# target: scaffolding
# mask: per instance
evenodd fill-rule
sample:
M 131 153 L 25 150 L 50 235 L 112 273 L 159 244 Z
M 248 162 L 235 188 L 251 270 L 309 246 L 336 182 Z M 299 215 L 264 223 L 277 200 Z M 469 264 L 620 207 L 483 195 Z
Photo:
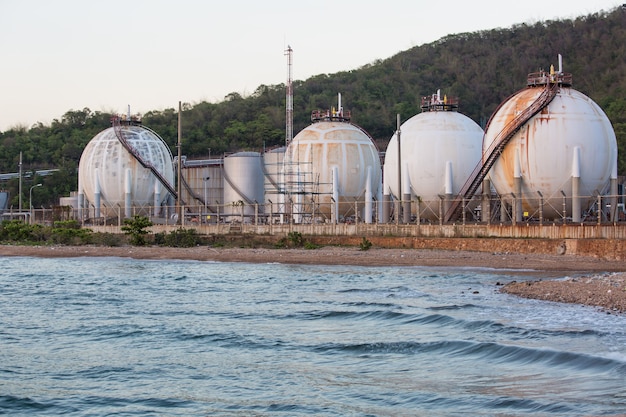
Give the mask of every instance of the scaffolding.
M 292 222 L 297 223 L 310 223 L 325 221 L 327 217 L 319 207 L 324 203 L 321 196 L 331 196 L 331 183 L 320 183 L 320 174 L 315 172 L 312 161 L 292 160 L 284 156 L 279 160 L 268 162 L 262 159 L 262 167 L 265 178 L 265 186 L 266 204 L 269 203 L 271 208 L 270 217 L 279 216 L 269 221 L 276 223 Z

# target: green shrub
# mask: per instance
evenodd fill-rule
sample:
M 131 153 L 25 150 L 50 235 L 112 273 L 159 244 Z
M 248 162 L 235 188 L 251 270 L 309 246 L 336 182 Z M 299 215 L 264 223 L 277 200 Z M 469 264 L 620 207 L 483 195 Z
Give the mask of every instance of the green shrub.
M 292 231 L 294 232 L 289 232 L 288 237 L 288 239 L 294 247 L 299 247 L 303 246 L 304 242 L 303 236 L 300 232 Z
M 181 228 L 176 230 L 165 236 L 165 245 L 172 247 L 190 247 L 197 246 L 200 242 L 200 237 L 196 233 L 195 229 L 185 229 Z
M 371 241 L 370 241 L 364 237 L 363 237 L 360 243 L 359 244 L 360 250 L 365 251 L 369 250 L 372 246 L 372 245 Z
M 20 220 L 5 220 L 0 225 L 0 241 L 23 242 L 33 242 L 42 240 L 42 225 L 29 225 Z
M 52 229 L 50 238 L 53 242 L 57 244 L 70 245 L 76 245 L 87 244 L 91 243 L 91 229 L 79 229 L 58 227 Z
M 147 243 L 145 235 L 149 233 L 146 229 L 154 224 L 147 217 L 143 216 L 136 215 L 131 218 L 124 219 L 124 226 L 121 227 L 121 229 L 124 233 L 130 237 L 130 241 L 131 245 L 139 246 L 143 246 Z
M 158 245 L 162 245 L 161 246 L 166 244 L 166 234 L 163 232 L 158 232 L 160 233 L 155 233 L 154 238 L 154 244 Z
M 125 243 L 125 238 L 122 236 L 117 234 L 97 232 L 98 233 L 92 233 L 90 237 L 91 243 L 97 245 L 114 247 L 121 246 Z
M 306 249 L 310 249 L 310 250 L 314 249 L 318 249 L 319 247 L 319 246 L 309 241 L 306 241 L 304 245 L 305 250 Z

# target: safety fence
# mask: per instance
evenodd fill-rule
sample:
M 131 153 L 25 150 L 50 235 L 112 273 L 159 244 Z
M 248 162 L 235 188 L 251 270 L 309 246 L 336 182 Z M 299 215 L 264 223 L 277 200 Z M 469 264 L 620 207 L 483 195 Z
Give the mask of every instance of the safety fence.
M 491 237 L 594 238 L 625 238 L 626 218 L 622 196 L 588 196 L 575 199 L 563 195 L 555 198 L 516 199 L 512 196 L 479 196 L 462 202 L 462 215 L 453 222 L 444 222 L 444 216 L 454 197 L 442 196 L 436 200 L 376 201 L 366 204 L 361 200 L 320 202 L 293 196 L 286 202 L 247 203 L 240 201 L 227 204 L 175 206 L 135 206 L 127 210 L 119 205 L 113 208 L 102 207 L 99 211 L 102 215 L 96 218 L 94 206 L 79 210 L 72 207 L 34 208 L 26 212 L 7 211 L 2 214 L 3 219 L 19 219 L 34 224 L 53 225 L 56 221 L 75 220 L 95 230 L 119 230 L 125 219 L 136 215 L 149 217 L 155 228 L 197 228 L 200 233 L 214 234 L 231 233 L 284 234 L 294 231 L 315 235 L 378 235 L 452 237 Z
M 100 208 L 101 217 L 95 217 L 96 210 L 92 207 L 78 209 L 68 206 L 48 208 L 34 208 L 26 212 L 7 211 L 1 215 L 3 219 L 18 218 L 31 223 L 52 225 L 56 221 L 75 220 L 86 226 L 123 226 L 125 217 L 146 216 L 156 225 L 186 227 L 215 226 L 220 231 L 252 226 L 314 226 L 323 233 L 341 233 L 341 225 L 358 225 L 361 230 L 375 229 L 380 230 L 393 226 L 397 231 L 400 225 L 407 236 L 417 232 L 406 229 L 417 226 L 488 226 L 492 229 L 502 226 L 548 226 L 565 225 L 592 226 L 626 224 L 623 196 L 582 196 L 575 199 L 563 195 L 551 198 L 517 199 L 512 196 L 479 196 L 462 202 L 462 215 L 453 222 L 444 222 L 444 216 L 454 197 L 442 196 L 436 200 L 423 200 L 419 198 L 403 201 L 372 201 L 371 205 L 366 205 L 362 200 L 321 202 L 292 196 L 288 202 L 270 202 L 249 204 L 242 201 L 208 207 L 203 205 L 173 206 L 136 206 L 126 209 L 120 206 Z

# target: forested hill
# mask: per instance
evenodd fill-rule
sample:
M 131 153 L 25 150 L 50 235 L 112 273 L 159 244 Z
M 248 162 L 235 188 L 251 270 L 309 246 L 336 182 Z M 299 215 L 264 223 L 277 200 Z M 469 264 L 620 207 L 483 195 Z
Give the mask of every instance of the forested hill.
M 419 46 L 353 70 L 330 74 L 322 74 L 294 83 L 294 135 L 309 125 L 311 110 L 330 108 L 337 103 L 337 93 L 341 93 L 344 107 L 352 112 L 352 121 L 365 129 L 383 146 L 395 130 L 396 114 L 400 114 L 403 121 L 418 113 L 421 97 L 435 93 L 439 88 L 444 95 L 460 97 L 460 111 L 483 126 L 497 106 L 510 95 L 525 87 L 527 73 L 558 66 L 558 54 L 563 55 L 563 71 L 573 74 L 573 88 L 587 95 L 602 107 L 612 122 L 618 138 L 620 175 L 626 175 L 626 6 L 604 11 L 578 18 L 516 25 L 510 28 L 450 35 L 432 43 Z M 260 150 L 284 143 L 285 127 L 285 85 L 260 85 L 250 97 L 231 92 L 219 103 L 183 104 L 183 153 L 191 158 L 214 155 L 241 150 Z M 25 169 L 62 167 L 60 178 L 45 180 L 56 183 L 54 187 L 47 187 L 51 199 L 76 189 L 75 170 L 83 148 L 93 136 L 110 125 L 110 115 L 85 109 L 69 111 L 49 126 L 37 124 L 28 129 L 16 128 L 0 133 L 0 172 L 15 172 L 21 150 Z M 143 124 L 156 131 L 174 150 L 177 139 L 177 108 L 143 114 Z

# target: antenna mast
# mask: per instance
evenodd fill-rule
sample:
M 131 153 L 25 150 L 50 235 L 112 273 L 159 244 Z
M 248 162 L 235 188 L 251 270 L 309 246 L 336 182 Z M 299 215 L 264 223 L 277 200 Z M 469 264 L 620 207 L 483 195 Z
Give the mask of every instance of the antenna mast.
M 285 55 L 288 56 L 288 74 L 286 90 L 286 145 L 289 145 L 293 137 L 293 97 L 292 74 L 292 60 L 293 52 L 292 48 L 288 44 L 288 48 L 285 52 Z

